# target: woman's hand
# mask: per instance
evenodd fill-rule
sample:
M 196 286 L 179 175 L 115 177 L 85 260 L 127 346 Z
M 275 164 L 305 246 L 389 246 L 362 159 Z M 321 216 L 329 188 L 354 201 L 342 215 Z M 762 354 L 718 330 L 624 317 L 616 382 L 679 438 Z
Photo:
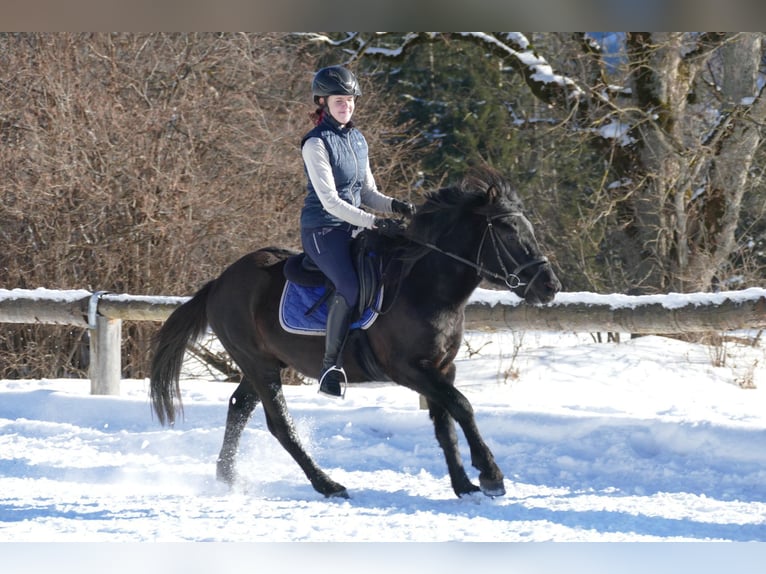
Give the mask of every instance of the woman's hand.
M 413 216 L 415 212 L 415 208 L 413 204 L 408 202 L 402 201 L 397 199 L 393 199 L 391 205 L 392 210 L 394 213 L 402 215 L 409 218 Z
M 376 218 L 374 224 L 374 229 L 377 229 L 384 237 L 395 238 L 404 235 L 406 229 L 402 222 L 394 219 L 384 218 Z

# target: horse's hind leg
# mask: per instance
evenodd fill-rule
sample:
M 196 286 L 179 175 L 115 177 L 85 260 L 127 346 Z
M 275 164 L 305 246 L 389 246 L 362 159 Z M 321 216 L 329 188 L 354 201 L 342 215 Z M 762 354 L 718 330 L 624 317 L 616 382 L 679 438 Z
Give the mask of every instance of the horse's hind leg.
M 242 433 L 259 401 L 258 397 L 248 379 L 244 378 L 230 398 L 223 443 L 217 461 L 217 479 L 230 485 L 234 483 L 236 477 L 235 462 Z
M 235 347 L 230 353 L 245 375 L 250 384 L 248 388 L 241 384 L 237 391 L 242 390 L 243 395 L 238 397 L 236 392 L 232 399 L 237 398 L 236 404 L 245 401 L 239 412 L 236 405 L 230 402 L 229 415 L 222 454 L 219 460 L 219 475 L 222 469 L 231 473 L 237 444 L 242 430 L 259 398 L 263 406 L 269 431 L 293 458 L 305 473 L 315 490 L 327 497 L 349 497 L 345 487 L 329 478 L 316 464 L 304 449 L 301 444 L 285 401 L 281 386 L 281 366 L 279 362 L 271 358 L 238 352 Z
M 266 415 L 267 425 L 272 434 L 295 460 L 304 472 L 316 491 L 327 497 L 337 497 L 348 498 L 348 493 L 344 486 L 332 480 L 324 471 L 320 469 L 304 449 L 299 439 L 285 401 L 281 386 L 275 385 L 270 385 L 262 393 L 262 401 Z

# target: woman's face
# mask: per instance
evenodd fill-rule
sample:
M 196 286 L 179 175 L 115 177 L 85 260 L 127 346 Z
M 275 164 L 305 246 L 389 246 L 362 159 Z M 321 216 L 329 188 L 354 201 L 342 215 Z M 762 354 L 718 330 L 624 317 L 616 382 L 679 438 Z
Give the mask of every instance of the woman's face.
M 355 105 L 354 96 L 340 95 L 331 95 L 327 97 L 327 106 L 332 117 L 342 125 L 346 124 L 350 121 L 354 111 Z

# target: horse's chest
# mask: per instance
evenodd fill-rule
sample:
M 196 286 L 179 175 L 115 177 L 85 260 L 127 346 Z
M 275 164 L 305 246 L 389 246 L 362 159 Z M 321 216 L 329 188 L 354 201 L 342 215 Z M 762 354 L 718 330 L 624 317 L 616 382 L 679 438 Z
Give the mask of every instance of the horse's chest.
M 450 350 L 458 348 L 462 339 L 463 327 L 463 320 L 462 315 L 458 318 L 453 314 L 446 314 L 431 322 L 431 336 L 436 347 L 448 352 Z
M 435 316 L 431 322 L 432 327 L 435 332 L 443 334 L 448 337 L 452 337 L 454 336 L 461 337 L 463 329 L 464 318 L 464 314 L 451 312 L 452 313 L 441 313 Z

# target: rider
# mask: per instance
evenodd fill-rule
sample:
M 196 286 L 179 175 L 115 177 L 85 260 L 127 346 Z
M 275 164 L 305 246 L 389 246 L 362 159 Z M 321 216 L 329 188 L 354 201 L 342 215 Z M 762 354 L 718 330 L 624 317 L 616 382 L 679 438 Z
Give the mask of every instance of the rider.
M 340 355 L 350 326 L 351 315 L 359 296 L 358 278 L 351 256 L 352 235 L 357 228 L 378 229 L 383 235 L 396 236 L 402 231 L 397 220 L 381 218 L 359 208 L 364 207 L 386 214 L 413 215 L 413 206 L 378 192 L 370 167 L 367 142 L 362 134 L 351 122 L 356 100 L 362 94 L 357 79 L 351 71 L 341 66 L 329 66 L 316 71 L 312 84 L 314 102 L 319 108 L 311 115 L 315 125 L 301 140 L 302 154 L 307 180 L 307 193 L 301 215 L 301 238 L 304 251 L 334 285 L 335 291 L 329 303 L 324 354 L 319 381 L 319 392 L 332 397 L 342 397 L 341 382 L 347 382 Z

